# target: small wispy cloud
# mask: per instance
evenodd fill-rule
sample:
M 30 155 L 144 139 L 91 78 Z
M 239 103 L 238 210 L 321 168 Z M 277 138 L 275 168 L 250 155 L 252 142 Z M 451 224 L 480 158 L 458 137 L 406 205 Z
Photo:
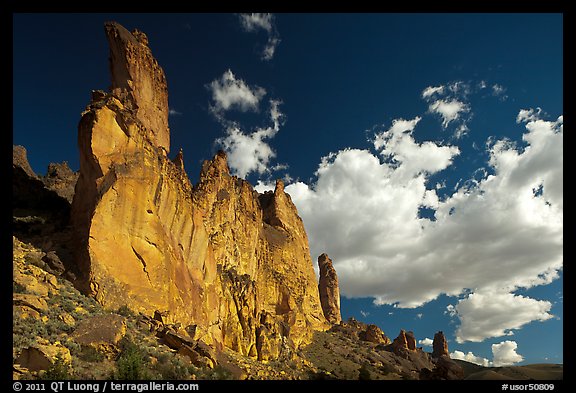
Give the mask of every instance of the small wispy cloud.
M 417 319 L 422 319 L 423 315 L 422 313 L 419 313 L 416 315 Z
M 243 29 L 247 32 L 254 32 L 260 30 L 266 31 L 268 38 L 267 42 L 262 51 L 261 58 L 266 61 L 268 61 L 272 59 L 275 53 L 277 47 L 281 41 L 274 21 L 274 15 L 270 13 L 251 13 L 249 14 L 240 14 L 240 21 Z
M 428 113 L 439 115 L 442 120 L 442 125 L 443 129 L 447 129 L 450 124 L 454 123 L 455 127 L 454 138 L 459 139 L 468 133 L 469 129 L 467 123 L 472 119 L 472 114 L 470 106 L 468 102 L 468 96 L 474 92 L 483 89 L 487 86 L 485 81 L 481 81 L 474 86 L 471 83 L 462 81 L 455 81 L 443 85 L 426 87 L 422 92 L 421 97 L 429 104 Z
M 538 120 L 541 116 L 542 112 L 541 108 L 537 107 L 536 109 L 531 108 L 529 109 L 524 109 L 520 110 L 518 116 L 517 114 L 516 122 L 519 123 L 524 122 L 528 123 L 529 122 Z
M 369 316 L 370 314 L 370 312 L 362 310 L 360 310 L 360 314 L 365 318 Z
M 214 80 L 206 86 L 212 95 L 213 104 L 211 108 L 214 113 L 220 113 L 224 111 L 235 109 L 244 112 L 251 111 L 258 112 L 260 100 L 266 94 L 266 90 L 258 86 L 249 86 L 243 79 L 238 79 L 229 68 L 220 78 Z
M 463 102 L 456 99 L 451 99 L 447 100 L 439 100 L 435 101 L 429 105 L 429 112 L 434 113 L 441 115 L 442 119 L 442 125 L 445 130 L 452 121 L 458 120 L 463 113 L 469 112 L 470 108 Z
M 444 91 L 444 86 L 440 85 L 442 86 L 429 86 L 423 90 L 422 94 L 422 98 L 427 98 L 432 96 L 436 94 L 442 94 Z
M 506 88 L 505 88 L 501 85 L 497 84 L 493 84 L 491 88 L 492 88 L 492 95 L 496 97 L 500 98 L 500 100 L 504 101 L 509 97 L 504 93 L 506 92 Z
M 177 116 L 182 115 L 182 112 L 180 112 L 172 108 L 170 108 L 169 111 L 169 116 Z
M 433 344 L 433 340 L 429 338 L 425 338 L 423 339 L 418 341 L 419 344 L 423 346 L 432 346 Z

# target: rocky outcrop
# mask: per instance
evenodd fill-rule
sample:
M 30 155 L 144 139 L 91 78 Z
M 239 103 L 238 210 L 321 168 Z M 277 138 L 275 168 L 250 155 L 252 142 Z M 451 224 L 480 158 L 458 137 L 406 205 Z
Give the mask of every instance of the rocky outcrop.
M 21 146 L 13 146 L 12 193 L 13 234 L 21 240 L 33 244 L 44 252 L 34 263 L 43 268 L 45 264 L 51 266 L 48 270 L 57 274 L 62 274 L 67 266 L 72 264 L 68 243 L 71 237 L 70 230 L 70 201 L 73 194 L 73 188 L 77 175 L 70 170 L 60 170 L 64 167 L 59 164 L 50 164 L 47 177 L 40 177 L 35 174 L 28 163 L 26 149 Z
M 167 84 L 164 72 L 152 54 L 148 44 L 148 39 L 145 33 L 135 30 L 131 33 L 118 23 L 109 22 L 104 25 L 110 49 L 111 93 L 121 101 L 126 110 L 131 112 L 134 120 L 146 128 L 146 132 L 149 140 L 153 146 L 163 148 L 167 154 L 170 149 L 170 138 L 168 122 L 168 93 Z
M 449 357 L 449 353 L 447 341 L 442 331 L 438 331 L 440 332 L 435 333 L 433 341 L 433 349 L 432 356 L 436 358 L 443 356 L 445 356 Z
M 413 332 L 411 331 L 407 331 L 406 334 L 407 349 L 413 351 L 414 351 L 417 349 L 416 344 L 416 339 Z
M 378 326 L 373 324 L 369 324 L 364 331 L 359 334 L 359 338 L 364 341 L 366 341 L 378 344 L 383 344 L 385 345 L 390 344 L 390 340 Z
M 402 355 L 409 351 L 416 351 L 416 339 L 411 331 L 407 332 L 402 329 L 397 337 L 395 338 L 390 346 L 393 352 Z
M 325 318 L 331 323 L 336 324 L 341 321 L 340 304 L 340 295 L 337 274 L 328 255 L 324 253 L 318 257 L 319 275 L 320 275 L 318 289 L 320 296 L 320 301 Z
M 56 194 L 65 199 L 71 204 L 73 200 L 74 192 L 76 183 L 80 173 L 71 170 L 66 161 L 62 163 L 50 163 L 48 166 L 47 174 L 41 179 L 47 188 L 55 192 Z
M 52 366 L 57 359 L 61 359 L 66 364 L 71 363 L 71 355 L 69 349 L 58 342 L 52 344 L 45 339 L 39 338 L 34 346 L 24 349 L 14 363 L 31 371 L 35 371 L 46 370 Z
M 165 314 L 163 322 L 194 326 L 196 338 L 217 348 L 225 346 L 243 354 L 266 360 L 279 357 L 287 350 L 309 342 L 313 330 L 327 328 L 320 304 L 307 238 L 302 221 L 282 182 L 277 182 L 274 192 L 258 194 L 248 182 L 230 175 L 225 153 L 221 152 L 203 164 L 198 185 L 192 186 L 184 169 L 181 152 L 174 161 L 168 159 L 169 138 L 166 84 L 163 72 L 151 55 L 145 36 L 140 32 L 130 33 L 118 24 L 106 23 L 106 31 L 111 49 L 112 93 L 96 91 L 79 124 L 80 173 L 72 207 L 72 220 L 76 235 L 77 287 L 95 298 L 107 308 L 116 309 L 127 304 L 130 309 L 151 315 L 157 310 Z
M 32 178 L 37 179 L 38 177 L 33 170 L 30 165 L 27 158 L 27 152 L 24 146 L 17 145 L 13 145 L 13 168 L 20 168 L 28 177 Z
M 453 360 L 446 356 L 441 356 L 435 359 L 435 365 L 431 371 L 429 368 L 422 368 L 420 371 L 420 380 L 460 380 L 464 379 L 464 371 L 462 367 Z

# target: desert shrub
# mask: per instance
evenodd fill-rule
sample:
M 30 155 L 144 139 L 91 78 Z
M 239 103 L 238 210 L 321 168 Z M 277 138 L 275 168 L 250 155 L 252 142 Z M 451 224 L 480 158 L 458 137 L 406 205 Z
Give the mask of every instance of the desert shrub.
M 105 355 L 97 350 L 97 349 L 91 346 L 82 346 L 80 352 L 79 350 L 78 356 L 81 360 L 92 363 L 102 362 L 105 358 Z
M 371 374 L 366 365 L 363 365 L 359 368 L 358 373 L 359 371 L 358 379 L 361 380 L 371 380 Z
M 26 293 L 28 292 L 25 286 L 24 286 L 17 282 L 14 282 L 13 285 L 13 293 Z
M 126 304 L 121 306 L 116 310 L 116 313 L 122 316 L 127 317 L 134 317 L 135 315 L 135 314 Z
M 72 375 L 70 364 L 66 362 L 59 354 L 50 368 L 41 376 L 41 379 L 48 380 L 68 380 L 73 379 L 73 373 Z
M 401 378 L 404 380 L 412 380 L 416 379 L 414 375 L 411 373 L 406 371 L 402 371 L 404 372 L 401 372 Z
M 137 380 L 150 379 L 150 376 L 147 367 L 148 362 L 146 353 L 138 346 L 129 339 L 125 337 L 122 341 L 121 346 L 122 350 L 116 364 L 116 371 L 114 374 L 113 378 L 120 380 Z
M 388 363 L 384 363 L 380 369 L 385 374 L 396 373 L 397 371 L 397 370 L 393 365 Z
M 197 379 L 218 380 L 229 380 L 233 379 L 233 375 L 229 370 L 225 368 L 218 364 L 214 369 L 201 369 L 196 373 Z
M 159 379 L 170 380 L 186 380 L 191 378 L 189 377 L 193 374 L 194 368 L 186 364 L 176 357 L 168 355 L 166 356 L 158 357 L 158 361 L 154 367 L 154 369 L 159 375 Z

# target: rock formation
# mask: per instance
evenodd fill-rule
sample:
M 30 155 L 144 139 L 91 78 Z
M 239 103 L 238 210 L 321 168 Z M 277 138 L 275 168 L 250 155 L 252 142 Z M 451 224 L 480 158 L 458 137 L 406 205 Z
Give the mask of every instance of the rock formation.
M 318 262 L 320 274 L 318 289 L 319 290 L 321 306 L 325 317 L 330 323 L 336 324 L 341 321 L 340 304 L 340 298 L 337 274 L 328 255 L 324 253 L 318 257 Z
M 378 344 L 383 344 L 385 345 L 390 344 L 390 340 L 378 326 L 373 324 L 369 324 L 364 331 L 360 332 L 359 337 L 361 340 L 370 342 Z
M 93 90 L 91 103 L 83 113 L 79 125 L 80 173 L 72 206 L 72 221 L 76 234 L 77 287 L 95 298 L 107 308 L 117 309 L 123 305 L 151 316 L 156 309 L 165 314 L 165 321 L 192 325 L 197 338 L 216 347 L 225 346 L 243 354 L 263 360 L 276 358 L 310 341 L 313 330 L 328 328 L 320 304 L 307 238 L 302 221 L 282 182 L 278 181 L 274 191 L 259 195 L 248 182 L 230 175 L 226 155 L 222 152 L 203 164 L 199 183 L 193 187 L 185 173 L 181 153 L 173 162 L 168 158 L 169 144 L 167 89 L 163 71 L 152 56 L 144 34 L 137 31 L 131 33 L 116 23 L 107 23 L 105 29 L 111 49 L 112 88 L 110 93 Z
M 136 29 L 131 33 L 122 26 L 116 23 L 106 23 L 105 28 L 110 48 L 111 93 L 121 101 L 126 110 L 131 111 L 133 117 L 139 121 L 140 125 L 145 127 L 149 141 L 156 147 L 161 147 L 168 153 L 170 149 L 170 138 L 168 122 L 168 95 L 167 84 L 164 72 L 153 56 L 148 46 L 148 37 L 142 32 Z
M 27 152 L 24 146 L 17 145 L 13 145 L 13 168 L 20 168 L 31 178 L 37 179 L 37 176 L 31 167 L 28 161 L 27 156 Z
M 432 356 L 436 358 L 443 356 L 448 356 L 449 358 L 449 354 L 448 345 L 446 339 L 442 331 L 438 331 L 440 332 L 435 333 L 433 341 L 433 351 Z
M 49 163 L 47 174 L 42 180 L 47 188 L 53 191 L 61 197 L 67 200 L 71 204 L 73 200 L 74 192 L 76 183 L 80 173 L 71 170 L 66 161 L 62 163 Z
M 402 329 L 397 337 L 392 341 L 391 348 L 395 353 L 400 354 L 407 351 L 416 351 L 416 341 L 414 336 L 412 332 L 407 332 Z
M 407 346 L 408 349 L 414 351 L 417 349 L 416 344 L 416 339 L 413 332 L 412 331 L 408 331 L 406 334 L 406 338 Z
M 63 170 L 65 164 L 50 164 L 48 170 L 48 176 L 37 176 L 28 163 L 26 149 L 21 146 L 13 146 L 12 191 L 13 234 L 21 240 L 34 244 L 48 254 L 46 262 L 52 265 L 52 269 L 63 272 L 64 266 L 72 260 L 68 242 L 70 238 L 70 202 L 77 175 L 66 166 L 69 171 Z

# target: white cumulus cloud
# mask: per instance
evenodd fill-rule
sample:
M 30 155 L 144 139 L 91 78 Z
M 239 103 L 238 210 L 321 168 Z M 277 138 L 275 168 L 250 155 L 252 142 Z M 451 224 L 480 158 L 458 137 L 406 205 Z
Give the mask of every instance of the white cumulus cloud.
M 423 346 L 432 346 L 433 344 L 433 340 L 429 338 L 426 337 L 426 338 L 419 340 L 418 343 Z
M 275 53 L 275 51 L 280 42 L 280 39 L 274 21 L 274 15 L 269 13 L 252 13 L 248 14 L 239 14 L 241 24 L 244 30 L 248 32 L 254 32 L 260 30 L 266 31 L 268 38 L 267 42 L 262 51 L 262 59 L 268 61 L 272 59 Z
M 455 350 L 454 352 L 450 353 L 450 357 L 453 359 L 461 360 L 472 363 L 482 366 L 486 367 L 490 367 L 493 363 L 491 361 L 485 358 L 476 355 L 471 352 L 465 353 L 461 351 Z
M 246 82 L 241 79 L 237 79 L 232 70 L 227 70 L 220 78 L 213 81 L 207 86 L 212 95 L 213 104 L 212 109 L 215 113 L 220 113 L 224 111 L 235 109 L 243 112 L 252 111 L 258 111 L 261 98 L 266 94 L 266 90 L 257 86 L 250 87 Z
M 517 343 L 510 340 L 491 345 L 493 361 L 476 355 L 472 352 L 465 353 L 458 350 L 450 353 L 451 358 L 465 361 L 485 367 L 498 367 L 514 365 L 524 360 L 523 356 L 517 353 Z
M 460 320 L 460 325 L 456 331 L 456 341 L 460 343 L 467 341 L 480 342 L 489 337 L 498 337 L 512 334 L 512 329 L 517 329 L 533 321 L 544 321 L 553 317 L 549 312 L 553 304 L 547 301 L 541 301 L 526 297 L 509 293 L 487 293 L 477 292 L 471 294 L 465 299 L 459 301 L 455 308 L 456 313 Z
M 216 143 L 220 145 L 226 152 L 228 156 L 228 164 L 233 174 L 245 179 L 249 173 L 254 172 L 261 174 L 267 172 L 270 160 L 277 155 L 270 146 L 268 140 L 274 137 L 280 129 L 283 114 L 279 110 L 280 101 L 276 100 L 270 100 L 270 106 L 269 115 L 273 125 L 265 128 L 259 128 L 252 132 L 245 132 L 236 123 L 231 123 L 227 128 L 227 136 L 217 139 Z M 259 183 L 259 187 L 264 186 Z
M 461 114 L 470 111 L 469 107 L 464 103 L 456 99 L 451 99 L 449 100 L 439 100 L 435 101 L 429 105 L 429 112 L 441 115 L 442 119 L 442 125 L 445 129 L 449 124 L 449 123 L 460 118 Z
M 520 362 L 524 360 L 523 356 L 516 352 L 517 348 L 517 343 L 514 341 L 505 341 L 498 344 L 492 344 L 493 360 L 493 365 L 496 367 L 509 366 Z
M 430 176 L 449 167 L 459 151 L 456 146 L 441 145 L 432 141 L 417 143 L 412 134 L 419 121 L 418 117 L 411 120 L 397 119 L 387 131 L 375 135 L 374 144 L 380 154 L 376 155 L 368 150 L 347 148 L 322 158 L 313 183 L 295 182 L 286 187 L 297 207 L 307 229 L 313 259 L 325 251 L 331 256 L 339 276 L 341 294 L 350 297 L 375 297 L 375 304 L 391 304 L 406 308 L 418 307 L 442 294 L 453 296 L 474 293 L 446 311 L 461 318 L 460 340 L 479 339 L 508 333 L 532 321 L 542 321 L 549 318 L 548 302 L 515 295 L 514 290 L 548 284 L 558 277 L 563 261 L 563 139 L 562 116 L 555 122 L 535 118 L 525 124 L 524 147 L 517 147 L 505 140 L 493 141 L 488 145 L 488 170 L 478 172 L 475 181 L 465 182 L 442 199 L 438 198 L 435 182 L 428 182 Z M 475 305 L 485 298 L 485 335 L 471 329 L 467 321 L 477 321 L 474 315 L 483 312 Z M 493 304 L 495 299 L 507 303 L 510 322 L 504 324 L 502 310 Z M 419 209 L 424 206 L 433 208 L 435 220 L 419 217 Z M 499 294 L 490 301 L 489 296 Z

